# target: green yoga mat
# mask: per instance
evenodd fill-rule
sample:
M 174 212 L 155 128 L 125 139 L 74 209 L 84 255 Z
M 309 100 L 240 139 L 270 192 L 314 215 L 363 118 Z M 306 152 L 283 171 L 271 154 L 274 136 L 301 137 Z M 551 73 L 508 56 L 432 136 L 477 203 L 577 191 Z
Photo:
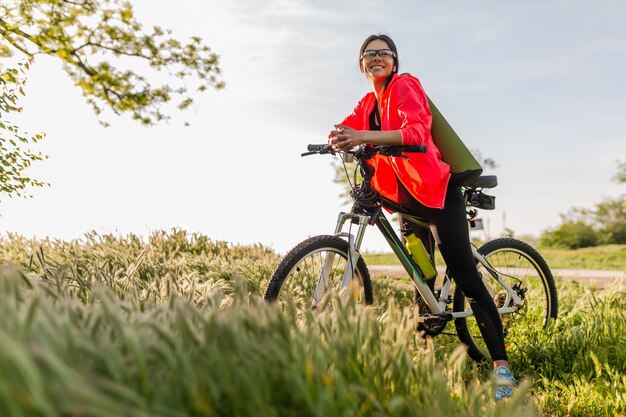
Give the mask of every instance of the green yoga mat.
M 457 134 L 431 100 L 428 97 L 428 101 L 432 114 L 432 120 L 431 133 L 435 144 L 441 153 L 443 161 L 450 165 L 452 176 L 451 180 L 460 185 L 465 185 L 469 184 L 481 175 L 483 170 L 481 166 L 465 145 Z

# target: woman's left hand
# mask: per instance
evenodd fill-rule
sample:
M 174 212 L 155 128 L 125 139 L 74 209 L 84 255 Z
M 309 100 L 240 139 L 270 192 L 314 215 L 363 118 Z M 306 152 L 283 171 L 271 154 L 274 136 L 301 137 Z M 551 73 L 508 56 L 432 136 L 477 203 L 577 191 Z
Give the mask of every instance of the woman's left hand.
M 335 130 L 331 131 L 329 137 L 330 143 L 335 150 L 349 151 L 355 147 L 365 143 L 363 131 L 358 131 L 342 124 L 335 125 Z

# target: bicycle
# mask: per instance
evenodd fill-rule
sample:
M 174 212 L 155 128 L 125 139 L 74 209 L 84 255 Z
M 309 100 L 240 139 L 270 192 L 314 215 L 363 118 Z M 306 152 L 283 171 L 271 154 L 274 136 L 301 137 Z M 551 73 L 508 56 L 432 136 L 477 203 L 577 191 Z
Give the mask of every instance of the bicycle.
M 454 321 L 457 336 L 467 347 L 468 355 L 479 363 L 488 359 L 488 353 L 471 310 L 462 291 L 452 287 L 453 278 L 446 269 L 442 282 L 435 290 L 435 280 L 426 277 L 385 216 L 383 209 L 400 214 L 417 229 L 429 234 L 430 230 L 427 222 L 400 205 L 382 196 L 370 186 L 371 169 L 366 162 L 377 154 L 403 158 L 403 152 L 426 152 L 424 146 L 400 146 L 396 147 L 368 146 L 349 152 L 334 151 L 329 145 L 309 145 L 303 156 L 318 154 L 339 154 L 344 161 L 352 159 L 357 162 L 350 194 L 354 202 L 351 211 L 339 214 L 334 234 L 310 237 L 291 249 L 282 259 L 268 283 L 264 296 L 267 301 L 274 302 L 288 298 L 298 309 L 311 308 L 316 309 L 323 305 L 325 293 L 330 293 L 335 289 L 349 291 L 358 303 L 373 304 L 372 282 L 365 261 L 359 252 L 367 226 L 376 225 L 413 282 L 415 290 L 415 301 L 419 306 L 418 329 L 431 336 L 441 334 L 450 321 Z M 554 279 L 546 262 L 534 248 L 519 240 L 511 238 L 499 238 L 486 243 L 478 249 L 472 245 L 473 255 L 484 283 L 492 296 L 503 321 L 505 340 L 508 344 L 515 339 L 518 330 L 529 326 L 545 328 L 557 316 L 558 302 Z M 463 187 L 470 226 L 476 220 L 478 209 L 495 209 L 495 199 L 482 191 L 497 186 L 497 176 L 482 176 Z M 358 225 L 356 233 L 352 233 L 352 224 Z M 348 221 L 350 225 L 347 232 L 342 231 Z M 362 175 L 362 181 L 357 181 L 357 171 Z

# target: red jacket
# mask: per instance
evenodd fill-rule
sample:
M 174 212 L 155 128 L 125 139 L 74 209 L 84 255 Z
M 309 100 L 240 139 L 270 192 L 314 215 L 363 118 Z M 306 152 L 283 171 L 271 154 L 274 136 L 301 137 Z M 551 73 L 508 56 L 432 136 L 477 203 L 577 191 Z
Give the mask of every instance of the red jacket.
M 430 131 L 432 118 L 425 93 L 418 79 L 408 74 L 394 75 L 381 98 L 381 131 L 400 130 L 403 145 L 425 145 L 428 149 L 426 153 L 404 153 L 409 159 L 377 155 L 368 162 L 375 170 L 371 184 L 382 195 L 398 203 L 398 187 L 396 176 L 413 196 L 422 204 L 429 207 L 440 208 L 444 206 L 446 191 L 450 175 L 449 165 L 442 161 L 441 154 L 434 144 Z M 370 92 L 359 101 L 354 110 L 342 123 L 356 130 L 369 130 L 369 115 L 373 111 L 376 101 L 375 93 Z

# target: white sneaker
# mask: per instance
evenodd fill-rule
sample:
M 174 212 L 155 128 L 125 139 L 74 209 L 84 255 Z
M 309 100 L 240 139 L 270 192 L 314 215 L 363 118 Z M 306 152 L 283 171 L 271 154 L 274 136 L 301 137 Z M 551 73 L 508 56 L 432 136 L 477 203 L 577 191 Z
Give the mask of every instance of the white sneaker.
M 496 388 L 495 394 L 496 400 L 501 400 L 504 398 L 512 396 L 512 390 L 516 385 L 516 381 L 514 376 L 508 367 L 500 366 L 494 369 L 495 374 Z

